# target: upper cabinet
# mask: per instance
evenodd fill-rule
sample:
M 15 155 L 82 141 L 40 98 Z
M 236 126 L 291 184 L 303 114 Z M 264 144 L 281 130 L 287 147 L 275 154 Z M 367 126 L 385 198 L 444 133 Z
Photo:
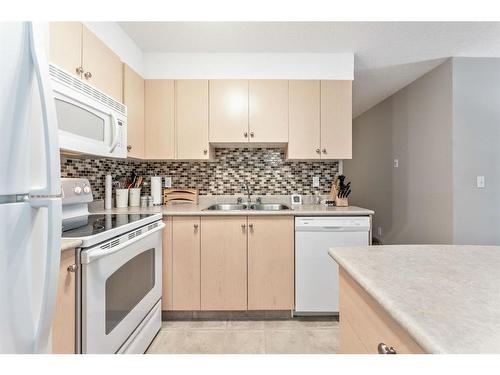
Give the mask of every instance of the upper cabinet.
M 73 22 L 54 22 L 50 24 L 50 60 L 54 63 L 70 73 L 89 82 L 93 86 L 121 102 L 122 100 L 122 63 L 119 57 L 113 52 L 106 45 L 81 23 Z
M 248 80 L 210 80 L 210 105 L 209 140 L 213 143 L 234 143 L 247 142 L 249 137 L 248 130 Z
M 144 79 L 127 65 L 123 63 L 123 101 L 127 108 L 128 119 L 127 120 L 127 156 L 135 158 L 144 158 L 144 115 L 145 87 Z
M 321 81 L 321 159 L 352 159 L 352 81 L 344 80 L 331 80 L 329 81 Z
M 69 73 L 81 79 L 83 70 L 82 65 L 82 41 L 83 25 L 78 22 L 52 22 L 50 25 L 50 60 L 57 65 Z
M 209 159 L 210 155 L 209 136 L 209 87 L 208 80 L 177 80 L 175 83 L 175 115 L 177 146 L 177 159 Z
M 150 159 L 175 159 L 175 106 L 174 101 L 175 93 L 173 80 L 145 80 L 145 158 Z
M 299 81 L 289 81 L 289 138 L 287 156 L 290 159 L 320 159 L 321 136 L 320 131 L 320 81 L 301 80 Z
M 287 80 L 249 80 L 249 141 L 259 143 L 284 143 L 288 142 L 288 130 L 289 112 L 288 91 L 289 89 Z

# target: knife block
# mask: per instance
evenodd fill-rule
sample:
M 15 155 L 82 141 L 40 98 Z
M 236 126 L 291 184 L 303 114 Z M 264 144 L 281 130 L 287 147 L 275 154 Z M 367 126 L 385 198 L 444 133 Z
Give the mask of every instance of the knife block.
M 335 184 L 332 184 L 331 192 L 330 193 L 332 200 L 336 201 L 335 202 L 335 206 L 340 207 L 347 207 L 349 206 L 348 202 L 348 198 L 339 198 L 338 195 L 337 186 L 336 188 Z

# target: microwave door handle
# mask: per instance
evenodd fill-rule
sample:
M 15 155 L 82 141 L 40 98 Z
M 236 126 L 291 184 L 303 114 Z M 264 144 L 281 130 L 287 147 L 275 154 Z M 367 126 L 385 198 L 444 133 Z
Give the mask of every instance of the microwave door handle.
M 54 98 L 49 75 L 49 68 L 46 56 L 44 52 L 44 45 L 41 36 L 44 35 L 42 29 L 43 25 L 35 25 L 31 22 L 27 23 L 29 36 L 31 57 L 37 81 L 41 105 L 41 111 L 44 135 L 44 143 L 46 163 L 46 186 L 30 191 L 30 196 L 56 196 L 60 195 L 60 159 L 57 129 L 58 130 Z
M 113 153 L 118 144 L 120 138 L 119 133 L 118 122 L 116 117 L 113 112 L 112 114 L 111 112 L 112 133 L 112 142 L 109 151 L 111 153 Z

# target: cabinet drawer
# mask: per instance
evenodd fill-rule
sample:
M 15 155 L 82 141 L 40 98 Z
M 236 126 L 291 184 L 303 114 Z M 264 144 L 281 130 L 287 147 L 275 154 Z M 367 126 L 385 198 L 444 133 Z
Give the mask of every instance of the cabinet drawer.
M 425 353 L 422 349 L 396 321 L 386 313 L 380 305 L 355 281 L 341 267 L 339 276 L 340 278 L 340 303 L 341 353 L 363 353 L 363 349 L 359 344 L 353 344 L 352 334 L 354 333 L 366 350 L 366 352 L 376 354 L 379 343 L 384 343 L 395 348 L 397 353 L 406 354 L 410 354 Z M 347 342 L 342 342 L 342 339 L 346 340 L 347 335 Z M 359 351 L 355 349 L 359 347 Z

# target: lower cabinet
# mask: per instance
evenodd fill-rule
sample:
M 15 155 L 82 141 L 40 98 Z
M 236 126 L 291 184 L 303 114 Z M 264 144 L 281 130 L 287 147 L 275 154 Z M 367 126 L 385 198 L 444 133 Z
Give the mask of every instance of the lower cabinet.
M 239 216 L 217 217 L 201 217 L 201 310 L 247 310 L 247 218 Z
M 200 310 L 200 217 L 172 217 L 172 306 L 173 310 Z
M 201 217 L 189 216 L 173 216 L 165 219 L 167 226 L 164 233 L 163 254 L 163 310 L 204 310 L 208 311 L 227 310 L 292 310 L 294 306 L 294 235 L 293 216 L 205 216 Z
M 71 354 L 75 353 L 75 315 L 76 307 L 75 294 L 76 288 L 75 269 L 75 249 L 70 249 L 62 252 L 61 255 L 58 285 L 52 333 L 52 352 L 55 354 Z
M 285 216 L 266 216 L 258 217 L 250 216 L 248 220 L 249 231 L 248 236 L 248 310 L 290 310 L 294 308 L 294 222 L 293 217 Z

